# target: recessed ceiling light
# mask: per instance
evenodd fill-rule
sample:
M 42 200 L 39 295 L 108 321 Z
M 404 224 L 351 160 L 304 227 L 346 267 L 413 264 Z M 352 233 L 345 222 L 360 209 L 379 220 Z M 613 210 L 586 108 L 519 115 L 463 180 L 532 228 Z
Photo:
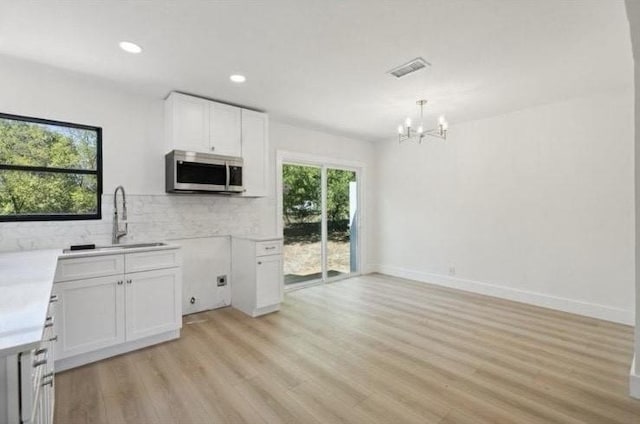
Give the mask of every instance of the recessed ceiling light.
M 236 83 L 242 83 L 246 81 L 246 77 L 242 75 L 236 74 L 237 75 L 232 75 L 230 76 L 230 80 Z
M 128 53 L 137 54 L 142 52 L 142 48 L 138 45 L 132 42 L 127 41 L 123 41 L 119 43 L 120 48 Z

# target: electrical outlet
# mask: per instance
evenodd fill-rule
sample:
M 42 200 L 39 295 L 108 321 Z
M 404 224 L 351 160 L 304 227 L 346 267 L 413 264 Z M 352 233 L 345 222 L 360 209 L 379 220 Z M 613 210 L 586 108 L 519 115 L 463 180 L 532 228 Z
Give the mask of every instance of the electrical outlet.
M 227 277 L 226 275 L 222 275 L 217 277 L 217 286 L 219 287 L 226 286 L 227 284 Z
M 449 274 L 450 276 L 454 276 L 456 275 L 456 271 L 455 267 L 449 267 Z

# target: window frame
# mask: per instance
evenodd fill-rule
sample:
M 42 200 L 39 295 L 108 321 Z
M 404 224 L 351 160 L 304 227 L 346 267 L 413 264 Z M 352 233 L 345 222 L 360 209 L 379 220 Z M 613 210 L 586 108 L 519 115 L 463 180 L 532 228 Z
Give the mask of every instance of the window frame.
M 13 165 L 0 163 L 0 170 L 58 173 L 67 174 L 95 175 L 97 180 L 97 187 L 96 194 L 97 198 L 96 213 L 88 214 L 45 214 L 11 215 L 0 215 L 0 222 L 43 221 L 101 220 L 102 218 L 103 170 L 102 155 L 102 127 L 93 126 L 68 122 L 3 113 L 0 112 L 0 119 L 7 119 L 39 124 L 60 126 L 64 127 L 94 131 L 96 132 L 96 158 L 97 162 L 95 170 L 45 167 L 37 166 Z

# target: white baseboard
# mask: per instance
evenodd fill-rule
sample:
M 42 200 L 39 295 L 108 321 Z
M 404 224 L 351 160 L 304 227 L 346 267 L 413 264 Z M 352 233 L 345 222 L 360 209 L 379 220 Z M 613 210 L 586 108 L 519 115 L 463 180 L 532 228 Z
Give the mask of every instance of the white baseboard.
M 640 399 L 640 373 L 639 375 L 640 370 L 636 370 L 636 361 L 637 353 L 634 357 L 630 371 L 629 384 L 629 390 L 630 396 L 636 398 Z
M 389 275 L 471 292 L 520 302 L 609 321 L 629 325 L 635 325 L 635 315 L 633 311 L 592 303 L 533 292 L 472 280 L 438 274 L 405 269 L 398 267 L 383 265 L 369 266 L 380 273 Z
M 379 265 L 375 264 L 366 264 L 362 267 L 361 272 L 361 274 L 364 275 L 368 274 L 373 273 L 379 272 Z
M 122 354 L 160 343 L 180 338 L 180 328 L 167 332 L 137 340 L 120 344 L 95 351 L 82 354 L 66 358 L 57 359 L 55 362 L 55 371 L 59 372 Z

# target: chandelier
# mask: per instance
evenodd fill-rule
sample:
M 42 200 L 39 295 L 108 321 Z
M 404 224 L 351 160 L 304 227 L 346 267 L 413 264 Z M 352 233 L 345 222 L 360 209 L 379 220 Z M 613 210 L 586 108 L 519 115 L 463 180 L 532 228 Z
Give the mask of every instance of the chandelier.
M 429 136 L 446 140 L 447 134 L 448 124 L 444 116 L 440 116 L 437 127 L 431 129 L 425 130 L 423 120 L 423 107 L 427 104 L 427 100 L 419 100 L 415 103 L 420 107 L 420 123 L 417 129 L 412 127 L 412 120 L 408 117 L 403 125 L 398 125 L 398 139 L 400 143 L 407 141 L 416 141 L 421 144 L 424 137 Z

